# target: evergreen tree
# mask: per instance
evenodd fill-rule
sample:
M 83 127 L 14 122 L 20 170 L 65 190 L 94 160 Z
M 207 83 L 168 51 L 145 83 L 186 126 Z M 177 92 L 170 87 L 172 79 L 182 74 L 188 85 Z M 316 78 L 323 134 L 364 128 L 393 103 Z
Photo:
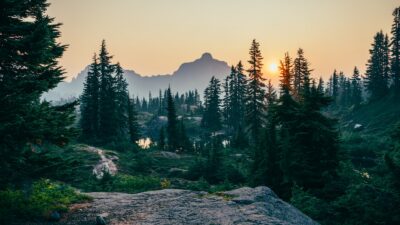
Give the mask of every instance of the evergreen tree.
M 136 141 L 138 141 L 140 137 L 140 126 L 138 122 L 137 116 L 137 112 L 135 108 L 134 100 L 129 98 L 129 94 L 128 92 L 127 99 L 127 104 L 128 120 L 129 138 L 132 143 L 136 143 Z
M 128 108 L 129 99 L 129 95 L 127 90 L 128 84 L 125 79 L 123 75 L 124 73 L 119 63 L 118 62 L 115 66 L 115 73 L 116 71 L 115 80 L 115 110 L 115 120 L 114 122 L 116 127 L 117 135 L 118 138 L 124 138 L 129 131 L 128 120 L 129 115 L 128 110 L 133 110 Z
M 393 89 L 396 96 L 397 98 L 400 94 L 400 7 L 397 7 L 393 12 L 394 19 L 392 27 L 391 32 L 392 35 L 390 44 L 391 46 L 391 56 L 390 61 L 391 63 L 390 72 L 392 83 L 392 89 Z
M 75 102 L 61 106 L 53 106 L 45 101 L 40 102 L 40 96 L 56 86 L 63 78 L 64 71 L 58 64 L 58 60 L 62 55 L 66 47 L 56 41 L 60 37 L 59 24 L 54 23 L 54 19 L 46 15 L 46 10 L 49 5 L 46 0 L 23 0 L 19 1 L 1 1 L 0 26 L 0 122 L 0 187 L 5 179 L 21 178 L 20 173 L 30 169 L 23 164 L 27 161 L 31 151 L 25 151 L 27 154 L 21 155 L 28 144 L 52 143 L 64 145 L 75 132 L 71 127 Z
M 300 47 L 297 52 L 297 56 L 294 61 L 293 76 L 294 74 L 293 81 L 293 95 L 296 100 L 300 100 L 300 96 L 303 92 L 308 90 L 304 90 L 305 86 L 305 82 L 309 82 L 309 78 L 311 70 L 309 68 L 309 64 L 307 60 L 304 56 L 304 52 Z
M 333 75 L 332 74 L 331 89 L 331 96 L 333 100 L 333 103 L 336 104 L 337 98 L 338 100 L 339 92 L 339 77 L 335 68 Z
M 82 130 L 82 137 L 87 140 L 93 139 L 97 138 L 98 134 L 99 124 L 99 117 L 98 119 L 99 111 L 99 71 L 96 53 L 93 58 L 93 62 L 90 66 L 86 80 L 84 84 L 84 89 L 82 94 L 80 98 L 80 112 L 81 110 L 80 126 Z
M 319 80 L 317 88 L 318 92 L 322 94 L 326 94 L 324 92 L 324 81 L 322 77 L 320 77 Z
M 227 101 L 228 109 L 227 115 L 228 114 L 226 123 L 233 133 L 235 137 L 239 131 L 239 127 L 244 127 L 245 104 L 246 88 L 247 83 L 245 75 L 243 73 L 243 66 L 241 62 L 239 62 L 236 67 L 232 66 L 231 70 L 231 74 L 229 76 L 229 82 L 228 87 L 229 89 Z
M 166 92 L 167 104 L 167 115 L 168 119 L 167 128 L 168 148 L 171 151 L 176 151 L 179 147 L 179 140 L 178 127 L 177 118 L 174 100 L 173 99 L 170 87 L 169 87 Z
M 362 90 L 361 77 L 359 73 L 359 71 L 357 67 L 355 67 L 353 73 L 351 80 L 351 103 L 354 105 L 359 105 L 362 101 Z
M 265 78 L 263 78 L 262 69 L 263 64 L 262 62 L 263 58 L 261 54 L 260 47 L 259 43 L 253 39 L 251 47 L 249 51 L 250 59 L 248 62 L 250 64 L 250 68 L 247 71 L 249 74 L 247 94 L 246 105 L 246 115 L 245 115 L 251 139 L 254 144 L 258 143 L 260 132 L 261 127 L 263 126 L 266 107 L 264 103 L 265 97 L 265 83 L 264 85 Z
M 381 98 L 388 93 L 389 61 L 389 57 L 388 40 L 387 36 L 384 35 L 382 31 L 381 31 L 376 34 L 374 38 L 374 42 L 370 51 L 370 58 L 368 61 L 366 74 L 365 81 L 365 85 L 367 90 L 370 95 L 370 100 L 376 100 Z
M 223 84 L 224 93 L 223 102 L 222 100 L 223 106 L 223 112 L 222 110 L 224 120 L 226 124 L 230 127 L 232 126 L 232 110 L 231 106 L 232 106 L 231 102 L 235 100 L 233 94 L 234 90 L 233 86 L 235 82 L 236 70 L 232 65 L 230 75 L 228 75 L 225 79 L 224 86 Z
M 281 94 L 290 94 L 292 90 L 292 84 L 294 75 L 293 74 L 293 65 L 292 60 L 289 55 L 289 53 L 285 53 L 285 55 L 284 60 L 281 60 L 279 69 L 280 71 L 280 88 Z
M 204 98 L 205 102 L 204 107 L 205 107 L 202 120 L 202 126 L 208 129 L 209 131 L 214 132 L 220 129 L 221 127 L 221 111 L 220 107 L 221 103 L 220 97 L 221 89 L 220 85 L 220 81 L 213 76 L 210 81 L 208 86 L 205 90 Z
M 99 135 L 101 139 L 105 142 L 111 141 L 117 133 L 117 125 L 115 122 L 116 117 L 115 96 L 115 82 L 112 73 L 114 72 L 114 68 L 110 61 L 112 57 L 109 54 L 106 48 L 106 44 L 103 39 L 101 46 L 99 57 L 100 82 L 99 103 Z

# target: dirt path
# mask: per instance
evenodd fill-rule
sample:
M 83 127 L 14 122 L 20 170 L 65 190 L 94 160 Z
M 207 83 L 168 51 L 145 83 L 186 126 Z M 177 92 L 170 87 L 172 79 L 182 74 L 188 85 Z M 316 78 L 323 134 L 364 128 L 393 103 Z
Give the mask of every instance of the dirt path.
M 114 156 L 107 156 L 103 150 L 92 146 L 88 146 L 87 149 L 89 151 L 98 154 L 100 157 L 100 161 L 95 165 L 93 169 L 93 174 L 97 177 L 95 178 L 100 179 L 104 176 L 104 172 L 106 172 L 112 175 L 115 175 L 118 171 L 118 169 L 114 161 L 118 160 L 118 157 Z

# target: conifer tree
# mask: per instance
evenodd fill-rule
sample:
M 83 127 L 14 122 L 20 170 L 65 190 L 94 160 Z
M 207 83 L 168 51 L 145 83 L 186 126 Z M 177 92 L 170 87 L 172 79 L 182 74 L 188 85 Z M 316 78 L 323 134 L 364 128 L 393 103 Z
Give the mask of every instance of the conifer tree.
M 229 90 L 228 94 L 229 96 L 227 100 L 228 102 L 228 119 L 226 122 L 228 127 L 232 129 L 234 135 L 236 135 L 239 129 L 239 126 L 243 127 L 244 125 L 245 105 L 246 85 L 247 83 L 245 75 L 243 73 L 243 66 L 241 62 L 239 62 L 236 67 L 232 66 L 231 70 L 231 74 L 229 76 L 229 85 L 228 83 Z
M 324 81 L 322 77 L 320 77 L 319 80 L 317 88 L 318 92 L 322 94 L 326 94 L 324 92 Z
M 123 75 L 124 73 L 119 63 L 118 62 L 115 66 L 115 74 L 116 72 L 115 79 L 115 100 L 114 98 L 115 104 L 115 120 L 114 122 L 116 126 L 117 136 L 120 138 L 124 138 L 129 131 L 128 122 L 129 117 L 128 112 L 129 109 L 128 106 L 129 101 L 126 99 L 129 99 L 129 95 L 127 89 L 128 85 Z
M 205 102 L 204 107 L 205 107 L 202 120 L 202 126 L 208 129 L 209 131 L 214 132 L 220 129 L 221 127 L 221 111 L 220 107 L 221 103 L 220 96 L 221 91 L 220 82 L 218 79 L 213 76 L 210 81 L 208 86 L 205 90 L 204 97 Z
M 280 61 L 280 68 L 279 66 L 280 74 L 280 88 L 281 94 L 290 94 L 292 90 L 292 84 L 294 75 L 293 74 L 293 64 L 292 60 L 289 55 L 289 53 L 285 53 L 284 59 Z
M 105 40 L 103 40 L 101 46 L 99 57 L 100 82 L 99 103 L 99 136 L 105 143 L 113 139 L 117 132 L 117 126 L 115 122 L 116 117 L 115 106 L 115 87 L 114 83 L 115 83 L 112 73 L 114 72 L 114 68 L 110 61 L 112 57 L 109 54 L 106 48 Z
M 88 140 L 97 138 L 98 134 L 99 124 L 99 117 L 98 119 L 99 111 L 99 71 L 96 53 L 93 57 L 93 61 L 90 66 L 86 80 L 84 84 L 84 89 L 82 94 L 80 98 L 80 112 L 81 110 L 80 126 L 82 130 L 82 137 Z
M 370 59 L 368 60 L 365 82 L 366 89 L 370 95 L 370 100 L 376 100 L 381 98 L 388 93 L 388 88 L 389 66 L 389 60 L 388 37 L 384 35 L 382 31 L 381 31 L 376 34 L 374 38 L 374 42 L 370 51 Z
M 167 104 L 167 115 L 168 119 L 167 128 L 168 148 L 171 151 L 176 151 L 179 147 L 179 139 L 178 130 L 177 117 L 176 112 L 175 105 L 171 91 L 170 87 L 169 87 L 166 92 Z
M 361 77 L 359 71 L 357 67 L 355 67 L 353 73 L 351 80 L 351 103 L 354 105 L 359 105 L 362 101 L 362 90 Z
M 248 62 L 250 64 L 250 68 L 246 71 L 250 74 L 249 75 L 247 92 L 246 107 L 246 115 L 245 115 L 248 128 L 250 132 L 250 136 L 253 143 L 256 144 L 258 143 L 261 127 L 263 126 L 266 107 L 264 103 L 265 97 L 265 83 L 264 85 L 265 78 L 263 77 L 262 68 L 263 64 L 262 62 L 263 58 L 261 54 L 260 47 L 259 43 L 255 40 L 253 40 L 249 51 L 250 59 Z
M 127 95 L 127 106 L 128 120 L 127 125 L 128 123 L 129 138 L 132 143 L 136 143 L 136 141 L 138 141 L 140 137 L 140 126 L 138 122 L 137 116 L 137 112 L 135 108 L 134 100 L 129 97 L 129 92 Z
M 397 7 L 393 12 L 393 16 L 394 18 L 392 27 L 391 32 L 392 35 L 390 44 L 391 46 L 391 56 L 390 61 L 391 63 L 390 72 L 392 83 L 392 88 L 394 91 L 396 97 L 400 96 L 400 7 Z
M 231 74 L 226 77 L 223 85 L 224 93 L 223 102 L 222 100 L 223 106 L 222 105 L 223 110 L 222 113 L 224 118 L 224 122 L 230 127 L 232 126 L 232 109 L 231 105 L 232 106 L 231 102 L 235 100 L 233 94 L 234 90 L 233 86 L 235 82 L 236 70 L 232 65 L 231 70 Z
M 331 78 L 331 96 L 333 100 L 333 103 L 336 104 L 339 94 L 339 77 L 337 73 L 336 69 L 335 69 L 333 74 Z
M 294 61 L 293 76 L 294 74 L 293 83 L 293 96 L 296 100 L 300 101 L 300 96 L 303 92 L 308 90 L 304 90 L 305 86 L 304 82 L 309 82 L 309 78 L 311 70 L 309 68 L 309 64 L 307 60 L 304 56 L 304 51 L 300 48 L 297 52 L 297 56 Z
M 4 179 L 12 179 L 16 176 L 20 176 L 20 171 L 30 169 L 23 165 L 29 153 L 21 155 L 28 144 L 50 143 L 64 145 L 71 136 L 75 133 L 71 127 L 75 102 L 61 106 L 53 106 L 45 101 L 40 101 L 40 96 L 56 86 L 63 78 L 64 71 L 57 62 L 67 47 L 57 42 L 60 35 L 60 24 L 54 23 L 54 19 L 46 15 L 46 10 L 49 5 L 46 0 L 31 1 L 27 0 L 19 1 L 1 1 L 0 26 L 0 106 L 0 168 L 0 187 Z

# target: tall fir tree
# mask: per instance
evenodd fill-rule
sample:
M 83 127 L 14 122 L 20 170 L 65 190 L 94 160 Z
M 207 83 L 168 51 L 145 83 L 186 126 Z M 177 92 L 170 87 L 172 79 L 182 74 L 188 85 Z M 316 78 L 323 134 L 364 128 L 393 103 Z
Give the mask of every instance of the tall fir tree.
M 333 103 L 336 104 L 339 94 L 339 75 L 337 73 L 336 69 L 335 69 L 332 75 L 331 80 L 331 96 L 333 100 Z
M 171 91 L 170 87 L 169 87 L 166 92 L 167 106 L 167 118 L 168 116 L 167 130 L 168 148 L 170 151 L 174 151 L 178 150 L 179 146 L 179 142 L 178 125 L 176 112 L 175 105 Z
M 246 120 L 251 140 L 253 144 L 258 144 L 260 132 L 265 120 L 265 112 L 266 108 L 264 100 L 265 100 L 265 85 L 264 81 L 267 80 L 263 77 L 262 68 L 263 64 L 262 62 L 263 58 L 260 49 L 260 44 L 254 39 L 252 42 L 249 52 L 250 58 L 248 61 L 250 68 L 246 71 L 249 73 L 247 93 L 246 106 Z
M 129 139 L 132 143 L 136 143 L 139 140 L 140 136 L 140 126 L 138 122 L 137 115 L 137 111 L 135 107 L 134 100 L 129 97 L 129 92 L 126 99 L 127 100 L 127 104 L 128 122 L 127 120 L 128 128 Z
M 229 112 L 228 110 L 229 119 L 227 122 L 228 127 L 230 127 L 234 136 L 236 136 L 239 131 L 239 127 L 243 128 L 244 124 L 245 106 L 245 101 L 247 82 L 245 75 L 243 73 L 243 66 L 241 62 L 239 62 L 236 67 L 232 67 L 229 81 Z M 242 132 L 241 135 L 245 135 Z
M 281 95 L 286 94 L 290 94 L 292 90 L 293 78 L 294 77 L 293 72 L 293 63 L 291 58 L 289 55 L 289 53 L 285 53 L 284 59 L 280 61 L 280 65 L 279 69 L 280 71 L 280 91 Z
M 117 125 L 115 122 L 116 117 L 115 104 L 115 80 L 112 75 L 114 71 L 114 67 L 111 63 L 111 57 L 106 49 L 106 45 L 105 40 L 103 40 L 101 46 L 99 57 L 100 82 L 99 103 L 99 135 L 102 141 L 107 142 L 111 141 L 117 133 Z
M 96 54 L 93 57 L 93 61 L 89 69 L 84 86 L 83 92 L 80 98 L 80 112 L 81 110 L 80 126 L 82 131 L 81 135 L 83 139 L 90 140 L 94 140 L 98 137 L 99 127 L 99 117 L 98 119 L 99 111 L 99 90 L 100 82 L 99 67 Z
M 128 90 L 127 91 L 128 84 L 125 79 L 123 75 L 124 75 L 124 72 L 122 68 L 118 62 L 115 66 L 115 100 L 114 98 L 115 104 L 115 119 L 117 135 L 118 138 L 126 139 L 125 136 L 130 133 L 129 132 L 129 128 L 128 121 L 129 117 L 128 112 L 129 108 L 128 107 L 129 100 L 128 102 L 129 97 Z
M 392 89 L 394 92 L 396 97 L 400 96 L 400 7 L 398 7 L 394 9 L 393 14 L 393 18 L 394 16 L 391 32 L 392 35 L 390 44 L 391 48 L 391 56 L 390 61 L 391 63 L 390 72 L 392 83 Z
M 1 1 L 0 26 L 0 122 L 0 178 L 0 187 L 6 179 L 21 178 L 21 172 L 30 169 L 23 163 L 29 161 L 30 150 L 23 155 L 21 154 L 29 144 L 53 143 L 63 145 L 75 132 L 71 125 L 73 121 L 73 114 L 75 103 L 67 104 L 63 106 L 53 106 L 45 101 L 40 101 L 40 96 L 56 86 L 63 78 L 64 70 L 59 66 L 58 61 L 67 47 L 57 42 L 60 35 L 60 24 L 54 22 L 54 19 L 45 14 L 49 3 L 45 0 L 22 0 L 20 1 Z
M 299 101 L 303 91 L 308 91 L 304 89 L 307 88 L 305 84 L 305 82 L 309 82 L 309 78 L 311 70 L 309 68 L 309 63 L 305 57 L 304 58 L 304 53 L 303 49 L 299 48 L 297 52 L 297 56 L 294 60 L 293 76 L 293 97 L 297 100 Z
M 368 61 L 366 74 L 364 84 L 365 82 L 366 89 L 370 95 L 370 100 L 377 100 L 388 94 L 388 89 L 389 67 L 389 58 L 388 39 L 387 35 L 385 36 L 381 30 L 374 37 L 374 42 L 370 51 L 370 58 Z
M 352 104 L 357 106 L 358 105 L 362 102 L 362 85 L 361 76 L 357 67 L 355 67 L 353 73 L 351 80 L 351 102 Z
M 205 90 L 204 95 L 204 99 L 205 103 L 204 106 L 205 108 L 203 114 L 202 122 L 201 122 L 203 127 L 207 128 L 209 131 L 214 132 L 218 130 L 222 127 L 221 120 L 221 107 L 220 109 L 221 101 L 220 96 L 221 92 L 220 81 L 216 78 L 213 76 L 210 81 L 208 86 Z

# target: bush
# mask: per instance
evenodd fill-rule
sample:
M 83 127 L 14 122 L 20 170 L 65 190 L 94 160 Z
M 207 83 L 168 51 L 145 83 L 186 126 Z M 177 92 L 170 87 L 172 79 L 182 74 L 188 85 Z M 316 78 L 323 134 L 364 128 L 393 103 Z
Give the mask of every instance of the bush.
M 106 173 L 105 174 L 102 179 L 98 180 L 94 177 L 90 180 L 88 182 L 84 188 L 87 191 L 105 191 L 116 192 L 135 193 L 152 190 L 161 189 L 161 179 L 157 177 L 149 176 L 134 176 L 123 174 L 119 174 L 115 176 L 112 176 Z
M 86 196 L 76 193 L 74 189 L 61 183 L 53 182 L 44 179 L 34 183 L 27 191 L 7 189 L 9 190 L 0 191 L 0 222 L 3 223 L 17 219 L 15 218 L 27 220 L 46 218 L 48 219 L 51 213 L 55 211 L 61 213 L 67 211 L 70 204 L 79 202 L 90 199 Z

